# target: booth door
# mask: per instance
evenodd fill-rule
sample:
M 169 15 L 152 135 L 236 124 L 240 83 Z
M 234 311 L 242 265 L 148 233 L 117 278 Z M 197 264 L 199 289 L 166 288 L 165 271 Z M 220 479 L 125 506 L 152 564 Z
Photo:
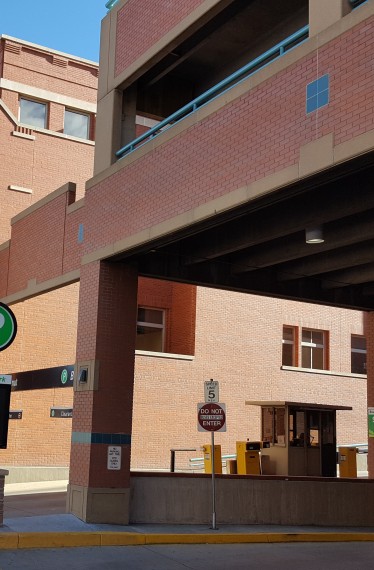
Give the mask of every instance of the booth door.
M 329 477 L 336 477 L 337 473 L 336 446 L 336 435 L 335 431 L 336 419 L 336 411 L 323 411 L 321 414 L 321 452 L 322 476 Z
M 321 419 L 319 410 L 308 410 L 306 413 L 306 427 L 307 427 L 305 439 L 306 467 L 306 474 L 309 476 L 321 476 L 322 472 L 321 467 L 321 439 L 320 435 L 321 431 Z

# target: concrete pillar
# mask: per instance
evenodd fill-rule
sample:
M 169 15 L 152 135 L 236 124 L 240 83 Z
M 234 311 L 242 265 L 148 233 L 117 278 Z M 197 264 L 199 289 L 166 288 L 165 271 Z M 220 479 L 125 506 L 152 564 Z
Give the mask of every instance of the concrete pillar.
M 137 272 L 131 267 L 119 263 L 95 262 L 81 267 L 81 271 L 76 370 L 75 374 L 71 457 L 67 504 L 68 510 L 79 518 L 90 523 L 129 524 L 130 464 L 133 395 L 137 304 Z M 108 462 L 109 452 L 120 451 L 120 463 Z
M 319 33 L 341 19 L 352 10 L 349 0 L 309 0 L 309 36 L 311 37 Z
M 121 148 L 122 108 L 122 90 L 115 89 L 98 101 L 97 107 L 96 126 L 96 135 L 94 169 L 94 176 L 108 168 L 116 161 L 115 152 Z
M 364 325 L 367 344 L 367 407 L 374 407 L 374 312 L 365 313 L 364 320 Z M 369 478 L 374 478 L 374 438 L 368 438 L 368 472 Z

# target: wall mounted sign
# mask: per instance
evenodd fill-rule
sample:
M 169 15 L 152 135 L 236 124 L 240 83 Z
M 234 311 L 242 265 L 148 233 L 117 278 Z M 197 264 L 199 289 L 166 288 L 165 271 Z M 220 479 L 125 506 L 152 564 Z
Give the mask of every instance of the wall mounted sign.
M 7 445 L 8 426 L 9 416 L 11 385 L 12 378 L 11 375 L 0 375 L 0 449 L 6 449 Z
M 108 448 L 107 465 L 107 469 L 110 470 L 120 470 L 121 468 L 121 447 L 119 446 L 109 446 Z
M 33 390 L 51 388 L 73 388 L 74 372 L 74 365 L 68 365 L 64 366 L 36 370 L 16 373 L 11 374 L 12 380 L 12 390 L 16 391 Z
M 50 417 L 53 418 L 72 418 L 73 413 L 73 409 L 71 408 L 64 408 L 52 407 L 50 410 Z
M 369 409 L 368 407 L 368 435 L 371 439 L 372 438 L 374 437 L 374 408 L 370 407 Z
M 22 419 L 23 411 L 21 410 L 10 410 L 9 413 L 9 419 L 12 420 L 18 420 Z
M 15 339 L 17 331 L 17 322 L 15 316 L 11 310 L 8 306 L 0 302 L 0 351 L 2 351 L 9 347 Z

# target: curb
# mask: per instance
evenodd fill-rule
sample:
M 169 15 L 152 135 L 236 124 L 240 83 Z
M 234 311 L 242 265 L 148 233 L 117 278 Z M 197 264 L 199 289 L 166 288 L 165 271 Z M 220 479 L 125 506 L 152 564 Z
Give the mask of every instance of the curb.
M 148 534 L 117 532 L 47 532 L 45 533 L 14 533 L 0 534 L 0 550 L 15 549 L 49 548 L 107 546 L 128 546 L 174 544 L 217 544 L 262 543 L 322 542 L 374 542 L 374 533 L 331 533 L 327 532 L 309 533 L 256 533 L 250 534 L 246 533 L 204 534 Z

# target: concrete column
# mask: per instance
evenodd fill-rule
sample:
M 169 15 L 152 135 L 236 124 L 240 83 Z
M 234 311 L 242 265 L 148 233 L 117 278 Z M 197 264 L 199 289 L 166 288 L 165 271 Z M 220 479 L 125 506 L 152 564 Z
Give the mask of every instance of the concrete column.
M 94 176 L 108 168 L 116 161 L 115 152 L 121 148 L 122 108 L 122 91 L 118 89 L 114 89 L 98 101 L 97 107 L 96 128 L 95 158 L 94 161 Z
M 367 343 L 367 407 L 374 407 L 374 312 L 369 313 L 365 313 L 364 318 L 364 326 Z M 368 438 L 368 472 L 369 478 L 374 478 L 374 438 Z
M 129 524 L 130 464 L 133 395 L 137 304 L 137 273 L 133 268 L 117 263 L 95 262 L 82 267 L 81 271 L 76 370 L 75 374 L 72 439 L 68 493 L 68 511 L 87 522 L 96 523 Z M 113 462 L 108 464 L 108 453 L 113 446 L 120 450 L 121 458 L 116 469 Z
M 309 36 L 311 37 L 319 33 L 333 24 L 338 21 L 352 10 L 349 0 L 309 0 Z

